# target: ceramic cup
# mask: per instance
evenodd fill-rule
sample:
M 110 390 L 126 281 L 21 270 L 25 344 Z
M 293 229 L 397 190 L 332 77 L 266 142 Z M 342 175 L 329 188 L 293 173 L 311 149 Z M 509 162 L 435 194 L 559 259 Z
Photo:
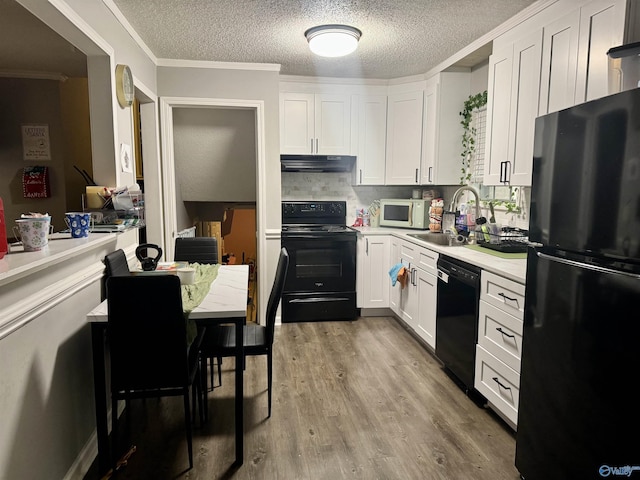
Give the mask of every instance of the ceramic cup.
M 194 268 L 187 267 L 183 268 L 177 268 L 177 274 L 180 279 L 182 285 L 190 285 L 195 283 L 195 277 L 196 271 Z
M 70 229 L 72 238 L 77 238 L 88 237 L 89 232 L 91 227 L 91 214 L 82 212 L 66 212 L 65 215 L 65 222 Z
M 20 238 L 26 252 L 31 251 L 38 251 L 48 245 L 48 238 L 51 228 L 50 222 L 52 217 L 48 216 L 42 216 L 44 217 L 24 218 L 16 220 L 16 225 L 13 229 L 16 237 Z

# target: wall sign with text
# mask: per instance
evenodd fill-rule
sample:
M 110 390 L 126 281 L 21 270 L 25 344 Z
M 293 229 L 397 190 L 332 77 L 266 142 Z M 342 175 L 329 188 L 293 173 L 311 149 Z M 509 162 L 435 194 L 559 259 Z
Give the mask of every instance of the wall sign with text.
M 30 161 L 51 160 L 49 130 L 48 125 L 41 125 L 30 124 L 22 126 L 23 157 L 25 161 Z

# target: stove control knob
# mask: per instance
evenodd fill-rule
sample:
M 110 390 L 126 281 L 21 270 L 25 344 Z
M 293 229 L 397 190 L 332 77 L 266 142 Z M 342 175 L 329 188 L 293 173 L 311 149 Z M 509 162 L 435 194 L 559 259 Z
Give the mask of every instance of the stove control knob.
M 286 214 L 290 214 L 294 213 L 295 209 L 295 206 L 290 204 L 286 204 L 283 208 L 283 212 Z

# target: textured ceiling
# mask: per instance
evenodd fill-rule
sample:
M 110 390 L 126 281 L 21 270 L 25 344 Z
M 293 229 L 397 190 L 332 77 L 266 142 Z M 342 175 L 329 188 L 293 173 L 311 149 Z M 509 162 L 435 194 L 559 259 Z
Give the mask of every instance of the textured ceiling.
M 536 0 L 111 0 L 120 10 L 156 58 L 207 61 L 281 64 L 280 74 L 295 75 L 389 79 L 425 73 L 530 5 Z M 26 70 L 63 73 L 68 76 L 86 76 L 86 61 L 84 56 L 13 0 L 0 0 L 0 70 Z M 358 50 L 349 56 L 339 59 L 326 59 L 312 55 L 303 34 L 310 27 L 328 23 L 342 23 L 358 27 L 363 33 Z M 478 61 L 489 56 L 485 50 L 475 57 Z
M 281 64 L 281 73 L 287 75 L 370 78 L 387 79 L 424 73 L 535 2 L 531 0 L 181 0 L 112 0 L 157 58 L 208 61 L 266 63 Z M 347 57 L 330 59 L 312 56 L 303 33 L 309 27 L 329 23 L 347 24 L 359 28 L 363 33 L 358 50 Z

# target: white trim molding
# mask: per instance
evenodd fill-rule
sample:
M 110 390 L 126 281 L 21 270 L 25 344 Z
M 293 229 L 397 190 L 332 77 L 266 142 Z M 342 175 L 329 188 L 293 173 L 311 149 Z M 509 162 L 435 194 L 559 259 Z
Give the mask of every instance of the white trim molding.
M 215 61 L 190 60 L 176 59 L 169 59 L 159 58 L 156 63 L 158 67 L 200 68 L 217 69 L 240 70 L 265 71 L 273 71 L 280 72 L 281 64 L 261 63 L 227 62 Z

